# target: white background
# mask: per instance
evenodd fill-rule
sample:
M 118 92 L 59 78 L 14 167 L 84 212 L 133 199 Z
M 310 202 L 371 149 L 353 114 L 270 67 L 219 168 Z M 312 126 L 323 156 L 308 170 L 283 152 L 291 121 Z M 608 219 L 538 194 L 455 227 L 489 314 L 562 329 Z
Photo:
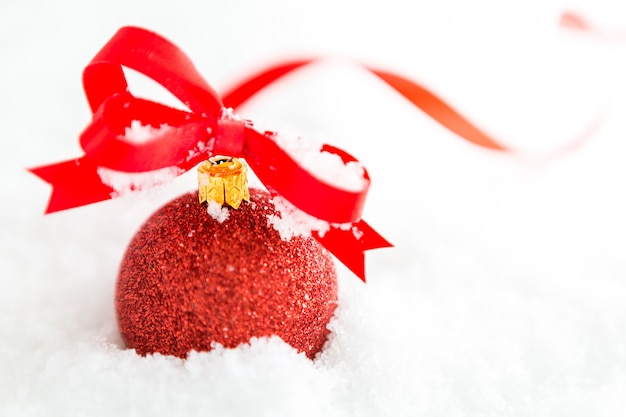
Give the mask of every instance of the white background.
M 626 66 L 626 6 L 624 2 L 328 1 L 302 2 L 204 1 L 76 1 L 44 2 L 5 0 L 0 6 L 0 358 L 0 415 L 13 416 L 297 416 L 622 416 L 626 410 L 626 268 L 625 246 Z M 195 354 L 185 361 L 161 356 L 142 358 L 121 346 L 115 323 L 113 294 L 118 265 L 132 234 L 153 211 L 182 192 L 195 188 L 193 175 L 183 175 L 168 185 L 132 196 L 43 217 L 50 188 L 24 169 L 80 156 L 77 137 L 91 117 L 80 84 L 81 70 L 120 26 L 137 25 L 158 32 L 180 46 L 219 93 L 264 65 L 290 58 L 317 56 L 327 58 L 272 86 L 240 109 L 240 114 L 279 131 L 283 129 L 322 139 L 350 152 L 366 164 L 373 182 L 363 217 L 396 247 L 367 253 L 367 285 L 340 267 L 340 302 L 327 348 L 312 362 L 278 340 L 261 340 L 237 349 Z M 497 153 L 478 148 L 446 130 L 360 67 L 361 63 L 401 74 L 430 88 L 513 152 Z M 604 31 L 604 35 L 580 33 L 558 27 L 564 10 L 578 11 Z M 598 122 L 585 143 L 571 152 L 553 154 Z M 161 94 L 137 79 L 137 89 L 151 95 Z

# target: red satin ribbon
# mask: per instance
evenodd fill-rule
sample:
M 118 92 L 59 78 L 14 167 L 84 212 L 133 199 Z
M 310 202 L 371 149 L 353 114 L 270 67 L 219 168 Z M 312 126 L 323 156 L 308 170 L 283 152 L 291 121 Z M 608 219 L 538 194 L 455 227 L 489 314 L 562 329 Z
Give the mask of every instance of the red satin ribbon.
M 85 155 L 80 158 L 31 169 L 33 173 L 52 185 L 53 189 L 46 213 L 72 208 L 109 199 L 115 196 L 115 190 L 103 182 L 97 172 L 100 167 L 128 173 L 149 171 L 176 166 L 181 174 L 212 155 L 223 154 L 244 158 L 250 167 L 271 192 L 279 194 L 308 214 L 333 223 L 352 223 L 351 231 L 333 228 L 323 236 L 314 235 L 323 245 L 365 282 L 364 250 L 392 246 L 360 218 L 369 185 L 369 178 L 365 172 L 366 186 L 359 192 L 346 191 L 321 181 L 304 169 L 276 144 L 274 132 L 258 132 L 250 122 L 230 116 L 220 98 L 198 72 L 187 56 L 173 44 L 156 34 L 136 27 L 124 27 L 119 30 L 92 60 L 83 73 L 83 84 L 93 115 L 92 121 L 79 138 Z M 129 92 L 122 66 L 138 71 L 164 86 L 192 111 L 182 111 L 154 102 L 136 98 Z M 145 143 L 138 144 L 124 139 L 125 130 L 134 120 L 157 128 L 164 124 L 171 127 Z M 326 145 L 321 150 L 338 155 L 345 162 L 356 160 L 339 149 Z
M 622 42 L 626 40 L 626 30 L 616 30 L 608 31 L 601 27 L 595 24 L 589 19 L 587 17 L 573 11 L 564 11 L 561 15 L 559 22 L 560 27 L 581 32 L 590 35 L 597 36 L 600 40 Z
M 501 151 L 507 149 L 473 124 L 427 88 L 399 75 L 365 66 L 362 67 L 375 75 L 425 113 L 445 127 L 462 138 L 476 145 L 493 150 Z M 224 105 L 235 109 L 261 90 L 275 81 L 292 72 L 304 66 L 319 60 L 315 59 L 304 59 L 281 63 L 262 70 L 235 86 L 228 92 L 222 95 Z

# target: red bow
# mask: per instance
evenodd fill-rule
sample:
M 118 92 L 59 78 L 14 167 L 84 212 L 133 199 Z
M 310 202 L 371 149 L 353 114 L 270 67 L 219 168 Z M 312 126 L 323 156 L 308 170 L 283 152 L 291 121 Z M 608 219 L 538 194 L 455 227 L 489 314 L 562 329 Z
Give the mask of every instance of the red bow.
M 365 281 L 364 250 L 392 246 L 360 218 L 369 185 L 369 177 L 364 173 L 365 187 L 357 192 L 340 189 L 321 181 L 302 167 L 275 142 L 276 133 L 256 131 L 251 122 L 231 116 L 216 93 L 201 76 L 187 56 L 173 44 L 156 34 L 136 27 L 125 27 L 120 29 L 98 53 L 83 72 L 83 84 L 93 115 L 93 120 L 80 136 L 80 143 L 85 153 L 83 157 L 29 170 L 52 185 L 53 189 L 46 212 L 50 213 L 110 199 L 116 195 L 116 190 L 104 183 L 98 172 L 101 167 L 127 173 L 145 172 L 175 166 L 179 175 L 211 156 L 221 154 L 244 158 L 256 175 L 270 191 L 281 196 L 306 213 L 332 223 L 353 223 L 349 231 L 333 227 L 322 236 L 314 231 L 314 237 L 360 278 Z M 122 66 L 138 71 L 164 86 L 192 111 L 187 112 L 135 97 L 129 92 Z M 137 121 L 146 126 L 158 127 L 165 125 L 170 126 L 144 143 L 135 143 L 125 138 L 125 130 Z M 337 155 L 346 163 L 356 159 L 338 149 L 324 144 L 323 150 Z

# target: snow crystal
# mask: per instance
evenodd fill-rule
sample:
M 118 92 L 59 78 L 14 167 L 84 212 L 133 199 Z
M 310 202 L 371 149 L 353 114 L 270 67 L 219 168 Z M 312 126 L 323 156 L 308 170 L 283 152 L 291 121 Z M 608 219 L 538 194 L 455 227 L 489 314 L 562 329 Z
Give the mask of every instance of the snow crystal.
M 135 144 L 143 144 L 156 139 L 160 136 L 174 129 L 174 128 L 166 124 L 161 124 L 159 128 L 148 125 L 143 125 L 139 120 L 132 120 L 130 126 L 125 128 L 125 132 L 124 137 L 126 141 Z
M 364 233 L 351 223 L 337 223 L 325 221 L 310 215 L 299 209 L 284 198 L 280 196 L 275 196 L 272 200 L 275 207 L 279 212 L 279 215 L 272 214 L 268 215 L 268 224 L 280 233 L 281 239 L 288 240 L 295 236 L 311 236 L 312 232 L 316 232 L 321 238 L 329 231 L 331 227 L 343 230 L 350 230 L 358 241 Z
M 198 141 L 196 145 L 193 149 L 188 150 L 188 153 L 185 161 L 189 161 L 195 158 L 199 155 L 203 153 L 207 148 L 212 149 L 214 145 L 215 141 L 215 137 L 209 137 L 204 141 Z M 207 134 L 210 135 L 211 133 L 211 129 L 207 127 Z
M 339 155 L 326 151 L 322 151 L 322 144 L 315 141 L 298 136 L 289 135 L 282 133 L 278 133 L 275 138 L 277 144 L 283 149 L 288 152 L 291 157 L 310 173 L 317 178 L 327 183 L 348 191 L 361 191 L 367 185 L 367 181 L 364 177 L 364 169 L 358 162 L 352 161 L 345 164 Z
M 272 201 L 277 210 L 279 211 L 280 215 L 268 214 L 268 224 L 280 233 L 281 239 L 288 240 L 295 236 L 311 236 L 312 231 L 318 231 L 321 235 L 330 229 L 330 225 L 327 221 L 321 220 L 306 213 L 294 206 L 284 198 L 279 196 L 275 196 Z
M 207 212 L 212 218 L 216 220 L 220 223 L 223 223 L 229 216 L 229 210 L 228 206 L 224 206 L 216 201 L 210 200 L 212 201 L 208 201 Z

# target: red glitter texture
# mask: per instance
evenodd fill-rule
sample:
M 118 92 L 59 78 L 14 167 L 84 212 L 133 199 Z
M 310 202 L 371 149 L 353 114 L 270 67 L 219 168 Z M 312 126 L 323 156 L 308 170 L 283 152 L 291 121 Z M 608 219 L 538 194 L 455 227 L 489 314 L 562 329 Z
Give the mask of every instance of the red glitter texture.
M 337 280 L 333 260 L 325 249 L 311 237 L 294 237 L 285 242 L 268 222 L 268 215 L 278 215 L 267 192 L 251 189 L 251 202 L 243 202 L 238 210 L 230 208 L 228 217 L 222 224 L 208 215 L 206 205 L 198 204 L 197 193 L 190 193 L 173 200 L 151 216 L 132 239 L 121 265 L 116 290 L 116 309 L 119 329 L 126 346 L 143 355 L 157 352 L 185 358 L 190 350 L 208 351 L 214 342 L 230 348 L 249 342 L 250 338 L 276 335 L 312 359 L 322 349 L 329 332 L 326 326 L 334 312 L 337 300 Z

